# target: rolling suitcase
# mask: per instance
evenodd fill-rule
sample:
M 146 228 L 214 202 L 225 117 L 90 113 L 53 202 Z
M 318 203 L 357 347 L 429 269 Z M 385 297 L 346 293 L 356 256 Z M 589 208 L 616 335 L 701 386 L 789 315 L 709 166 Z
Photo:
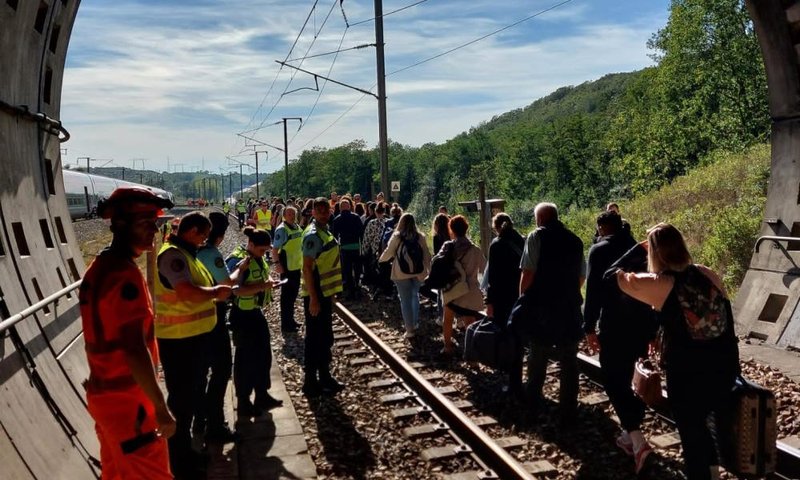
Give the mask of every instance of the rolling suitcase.
M 770 391 L 739 376 L 731 394 L 731 407 L 730 418 L 719 420 L 716 430 L 721 458 L 721 465 L 728 471 L 741 478 L 761 478 L 775 471 L 777 456 L 777 405 L 774 394 Z

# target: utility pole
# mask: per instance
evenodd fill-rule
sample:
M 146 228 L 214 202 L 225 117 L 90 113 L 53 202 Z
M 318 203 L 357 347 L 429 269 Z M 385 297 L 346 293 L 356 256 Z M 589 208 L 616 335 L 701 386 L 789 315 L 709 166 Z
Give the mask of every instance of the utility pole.
M 380 162 L 381 178 L 381 188 L 385 195 L 389 195 L 390 186 L 389 182 L 388 153 L 388 142 L 387 123 L 385 73 L 383 18 L 382 0 L 374 0 L 377 73 L 378 95 L 379 137 Z
M 78 157 L 77 156 L 76 161 L 84 160 L 85 158 L 86 162 L 86 173 L 89 174 L 90 172 L 90 163 L 92 159 L 89 157 Z
M 292 120 L 296 120 L 302 122 L 302 118 L 298 117 L 286 117 L 282 118 L 284 130 L 284 145 L 285 167 L 285 196 L 284 201 L 288 201 L 289 195 L 289 175 L 288 158 L 289 160 L 288 144 L 287 121 Z
M 233 171 L 229 171 L 229 187 L 230 197 L 233 198 L 234 194 L 233 196 L 232 179 Z
M 243 164 L 241 163 L 239 164 L 240 174 L 240 197 L 243 201 L 244 196 L 243 195 Z

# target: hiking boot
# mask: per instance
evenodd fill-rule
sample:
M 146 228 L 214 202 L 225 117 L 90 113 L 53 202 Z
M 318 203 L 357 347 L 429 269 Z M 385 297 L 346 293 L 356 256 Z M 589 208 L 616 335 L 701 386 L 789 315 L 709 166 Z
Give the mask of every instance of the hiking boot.
M 268 394 L 265 394 L 263 397 L 259 396 L 254 403 L 254 407 L 257 412 L 261 412 L 268 411 L 274 408 L 279 407 L 283 405 L 283 401 L 275 398 Z
M 314 398 L 319 397 L 322 393 L 322 389 L 317 381 L 312 382 L 306 381 L 302 387 L 302 391 L 304 395 L 308 398 Z
M 334 395 L 344 390 L 345 386 L 334 378 L 329 376 L 324 378 L 319 381 L 319 385 L 323 393 L 334 394 Z

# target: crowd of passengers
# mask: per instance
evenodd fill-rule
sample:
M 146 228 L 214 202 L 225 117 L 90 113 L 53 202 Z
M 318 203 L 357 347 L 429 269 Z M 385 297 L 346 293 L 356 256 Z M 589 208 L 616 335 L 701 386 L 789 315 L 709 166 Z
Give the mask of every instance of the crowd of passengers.
M 441 355 L 449 358 L 458 352 L 453 332 L 483 318 L 492 318 L 500 327 L 513 329 L 517 341 L 515 362 L 508 370 L 507 398 L 536 412 L 541 410 L 548 358 L 560 361 L 558 423 L 565 428 L 572 427 L 576 419 L 579 385 L 577 353 L 582 340 L 591 353 L 598 353 L 607 393 L 623 428 L 615 444 L 632 458 L 637 475 L 653 463 L 654 453 L 641 428 L 646 406 L 630 387 L 636 361 L 658 350 L 665 370 L 670 405 L 680 434 L 687 475 L 691 479 L 719 478 L 717 449 L 707 422 L 710 415 L 726 415 L 727 397 L 739 372 L 738 351 L 732 329 L 716 341 L 694 342 L 686 326 L 675 286 L 686 280 L 691 272 L 698 272 L 711 289 L 727 297 L 719 276 L 704 266 L 693 263 L 681 233 L 672 225 L 662 223 L 650 228 L 642 242 L 633 238 L 629 223 L 620 216 L 618 204 L 612 203 L 596 218 L 596 233 L 586 256 L 583 242 L 560 221 L 556 204 L 540 203 L 534 210 L 535 228 L 527 235 L 520 234 L 509 214 L 499 213 L 491 220 L 494 235 L 487 259 L 470 238 L 470 225 L 463 215 L 450 216 L 443 205 L 433 219 L 430 244 L 413 213 L 406 212 L 396 203 L 387 203 L 380 192 L 373 201 L 364 201 L 359 194 L 338 196 L 334 191 L 329 199 L 333 214 L 329 227 L 340 246 L 344 298 L 350 300 L 369 297 L 398 295 L 407 339 L 412 342 L 420 326 L 420 305 L 429 300 L 437 304 L 443 336 Z M 252 222 L 273 232 L 280 223 L 285 205 L 297 205 L 300 229 L 311 223 L 312 201 L 271 199 L 251 203 L 248 215 Z M 452 248 L 461 278 L 446 290 L 433 291 L 424 285 L 433 256 Z M 424 265 L 419 274 L 402 263 L 411 243 Z M 271 212 L 269 225 L 258 223 L 258 209 Z M 527 353 L 527 379 L 523 383 L 523 362 Z

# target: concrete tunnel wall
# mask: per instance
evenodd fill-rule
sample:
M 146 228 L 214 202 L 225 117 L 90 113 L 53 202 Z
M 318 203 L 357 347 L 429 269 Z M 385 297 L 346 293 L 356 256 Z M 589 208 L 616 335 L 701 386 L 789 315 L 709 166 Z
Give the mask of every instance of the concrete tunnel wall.
M 69 39 L 80 0 L 0 0 L 0 317 L 6 318 L 82 277 L 84 266 L 66 206 L 61 171 L 59 134 L 1 105 L 26 106 L 31 110 L 59 120 L 62 78 Z M 3 479 L 73 479 L 98 477 L 98 470 L 91 460 L 99 454 L 92 421 L 87 413 L 80 382 L 88 377 L 76 295 L 71 295 L 0 335 L 0 470 Z M 800 282 L 800 167 L 800 69 L 797 65 L 800 39 L 800 1 L 747 0 L 761 46 L 768 74 L 773 131 L 772 174 L 762 235 L 798 235 L 798 242 L 764 245 L 754 257 L 736 302 L 738 333 L 751 334 L 773 344 L 800 346 Z

